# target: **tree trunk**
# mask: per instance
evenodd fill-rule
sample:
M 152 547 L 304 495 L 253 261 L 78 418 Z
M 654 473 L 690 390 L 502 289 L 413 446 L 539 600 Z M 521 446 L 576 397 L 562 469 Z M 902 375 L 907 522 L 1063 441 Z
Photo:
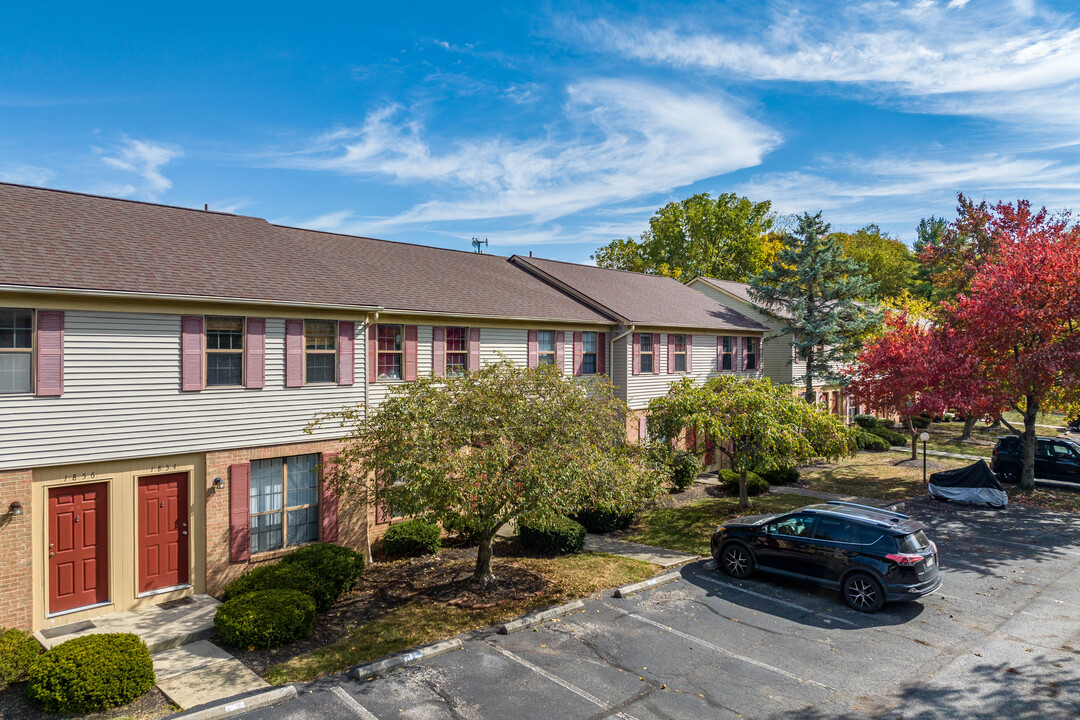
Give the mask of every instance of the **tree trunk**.
M 911 437 L 912 445 L 912 451 L 911 460 L 917 460 L 917 450 L 918 436 L 911 417 L 909 415 L 906 419 Z
M 1034 396 L 1029 395 L 1025 397 L 1026 403 L 1023 415 L 1024 425 L 1024 430 L 1021 436 L 1022 440 L 1023 460 L 1020 482 L 1021 489 L 1030 491 L 1035 489 L 1035 468 L 1034 461 L 1037 442 L 1035 425 L 1039 408 L 1038 400 Z
M 989 429 L 1000 429 L 1002 425 L 1002 418 L 998 416 L 989 427 Z
M 972 431 L 977 420 L 976 417 L 970 415 L 965 418 L 963 431 L 959 439 L 960 443 L 970 440 Z
M 485 530 L 479 536 L 479 541 L 477 559 L 473 577 L 474 582 L 478 584 L 482 590 L 489 588 L 495 584 L 495 579 L 491 567 L 493 551 L 493 540 L 498 530 L 497 526 L 489 531 Z
M 814 359 L 814 353 L 811 351 L 806 355 L 807 363 L 805 378 L 805 390 L 804 397 L 807 403 L 811 405 L 815 404 L 816 400 L 816 394 L 814 388 L 811 366 Z
M 739 478 L 739 508 L 745 509 L 750 507 L 747 489 L 747 471 L 744 469 L 740 471 Z

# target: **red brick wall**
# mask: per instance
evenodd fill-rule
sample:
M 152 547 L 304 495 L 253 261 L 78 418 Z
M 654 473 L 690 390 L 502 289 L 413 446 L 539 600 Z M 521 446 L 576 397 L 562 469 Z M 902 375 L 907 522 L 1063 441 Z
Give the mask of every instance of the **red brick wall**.
M 14 627 L 29 630 L 32 624 L 32 525 L 31 521 L 32 505 L 32 470 L 27 470 L 0 471 L 0 565 L 0 627 Z M 15 500 L 23 505 L 23 515 L 16 517 L 8 513 L 9 506 Z
M 337 441 L 318 442 L 213 452 L 206 453 L 205 495 L 206 501 L 206 592 L 212 595 L 219 594 L 226 584 L 253 566 L 273 561 L 288 553 L 286 549 L 256 555 L 249 561 L 231 564 L 229 549 L 229 465 L 248 461 L 314 453 L 340 451 L 341 443 Z M 366 503 L 344 495 L 339 500 L 339 543 L 369 556 Z M 214 491 L 213 480 L 219 476 L 225 483 L 225 487 Z

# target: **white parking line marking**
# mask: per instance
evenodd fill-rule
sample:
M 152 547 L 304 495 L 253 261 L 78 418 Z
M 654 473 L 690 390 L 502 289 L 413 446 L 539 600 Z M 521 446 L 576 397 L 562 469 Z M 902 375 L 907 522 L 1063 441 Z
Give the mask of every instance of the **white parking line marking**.
M 378 720 L 378 718 L 364 707 L 354 698 L 345 691 L 339 687 L 335 686 L 331 690 L 334 694 L 361 718 L 364 720 Z
M 801 683 L 811 684 L 834 693 L 840 693 L 837 689 L 811 679 L 804 679 L 784 670 L 755 659 L 740 655 L 700 638 L 682 632 L 671 627 L 629 611 L 604 603 L 608 607 L 622 614 L 658 628 L 701 646 L 705 647 L 726 656 L 770 671 Z
M 722 583 L 716 580 L 694 573 L 687 573 L 694 577 L 715 587 L 734 590 L 745 593 L 782 605 L 807 612 L 829 620 L 833 620 L 858 627 L 858 623 L 839 616 L 826 613 L 822 613 L 805 606 L 744 588 L 726 583 Z
M 509 651 L 492 644 L 491 647 L 497 652 L 572 692 L 582 698 L 608 712 L 613 711 L 613 706 L 600 699 L 545 670 Z M 616 710 L 615 715 L 626 720 L 637 720 L 632 715 Z

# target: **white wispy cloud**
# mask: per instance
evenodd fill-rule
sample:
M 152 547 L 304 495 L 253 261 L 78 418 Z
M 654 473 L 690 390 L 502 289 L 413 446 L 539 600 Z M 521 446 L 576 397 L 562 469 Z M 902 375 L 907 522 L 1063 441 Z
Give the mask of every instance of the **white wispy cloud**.
M 447 147 L 433 147 L 424 126 L 397 105 L 373 111 L 359 127 L 341 127 L 317 137 L 308 147 L 271 158 L 275 165 L 354 174 L 402 184 L 430 186 L 438 197 L 369 227 L 522 216 L 541 222 L 691 184 L 702 179 L 757 165 L 780 141 L 779 134 L 750 117 L 735 101 L 719 93 L 695 94 L 630 80 L 594 79 L 568 86 L 561 115 L 543 135 L 518 140 L 498 135 L 460 139 Z
M 52 169 L 26 164 L 8 164 L 0 166 L 0 182 L 4 182 L 27 185 L 40 186 L 46 185 L 56 174 Z
M 139 183 L 127 183 L 110 186 L 115 194 L 126 196 L 135 195 L 144 199 L 155 200 L 171 187 L 172 183 L 162 172 L 161 168 L 174 159 L 183 155 L 182 151 L 177 147 L 146 140 L 124 138 L 118 146 L 109 150 L 94 148 L 104 163 L 112 168 L 139 176 Z

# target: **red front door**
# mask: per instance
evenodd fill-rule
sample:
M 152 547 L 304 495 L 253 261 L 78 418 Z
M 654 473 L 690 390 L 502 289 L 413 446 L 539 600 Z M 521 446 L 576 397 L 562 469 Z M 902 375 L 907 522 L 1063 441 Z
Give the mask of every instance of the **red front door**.
M 177 473 L 140 479 L 138 488 L 139 526 L 139 593 L 188 584 L 188 473 Z
M 109 598 L 108 573 L 108 538 L 107 483 L 49 489 L 49 613 L 56 613 L 106 602 Z

